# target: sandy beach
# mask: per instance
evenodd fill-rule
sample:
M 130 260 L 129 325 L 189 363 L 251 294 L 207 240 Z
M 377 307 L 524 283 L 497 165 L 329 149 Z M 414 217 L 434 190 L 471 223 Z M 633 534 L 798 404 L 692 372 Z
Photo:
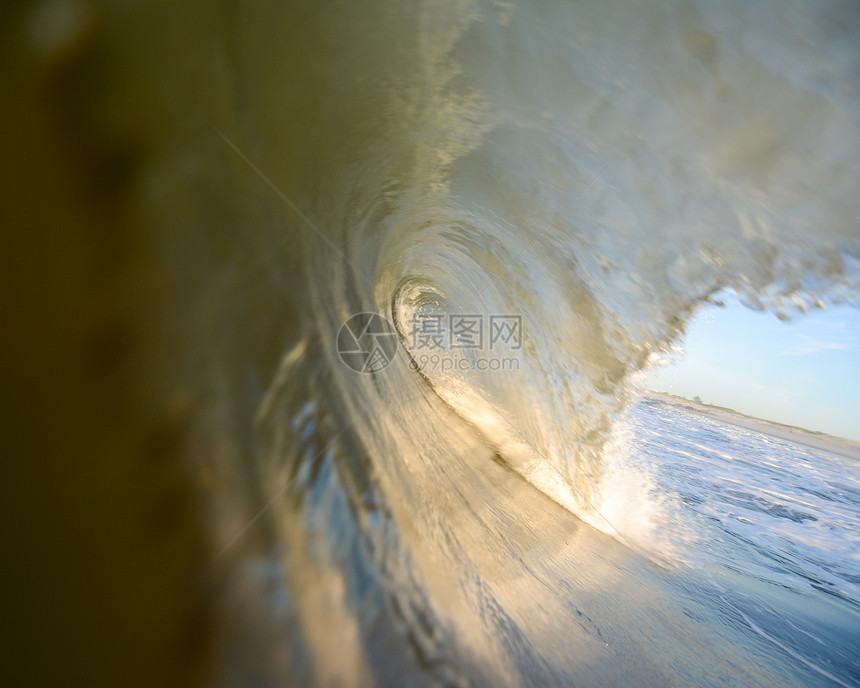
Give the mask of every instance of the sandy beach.
M 732 410 L 701 404 L 678 397 L 662 393 L 647 391 L 645 397 L 684 408 L 690 411 L 715 418 L 738 427 L 756 431 L 775 437 L 832 453 L 860 462 L 860 442 L 789 426 L 745 415 Z

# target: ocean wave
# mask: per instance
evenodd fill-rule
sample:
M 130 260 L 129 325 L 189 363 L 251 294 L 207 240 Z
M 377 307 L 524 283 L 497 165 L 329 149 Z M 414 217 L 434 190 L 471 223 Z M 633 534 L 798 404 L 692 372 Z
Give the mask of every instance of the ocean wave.
M 145 361 L 135 387 L 168 397 L 188 430 L 182 462 L 194 481 L 216 582 L 214 671 L 223 683 L 346 685 L 637 685 L 802 683 L 804 674 L 784 675 L 779 657 L 726 631 L 713 587 L 676 578 L 687 564 L 659 528 L 675 496 L 659 492 L 650 469 L 633 462 L 623 419 L 635 400 L 637 376 L 675 347 L 692 316 L 729 290 L 751 307 L 789 317 L 831 303 L 856 303 L 860 278 L 860 15 L 854 2 L 503 2 L 460 1 L 401 3 L 168 3 L 73 12 L 85 3 L 45 3 L 15 25 L 33 56 L 33 73 L 64 115 L 60 137 L 83 172 L 69 183 L 107 235 L 114 217 L 134 229 L 142 266 L 128 267 Z M 738 491 L 728 502 L 801 525 L 817 516 Z

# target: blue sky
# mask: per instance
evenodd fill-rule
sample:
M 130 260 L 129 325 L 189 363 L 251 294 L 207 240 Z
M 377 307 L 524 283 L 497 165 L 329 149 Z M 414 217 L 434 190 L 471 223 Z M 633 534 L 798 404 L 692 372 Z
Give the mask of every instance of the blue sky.
M 683 344 L 684 353 L 681 361 L 653 372 L 644 383 L 648 388 L 690 398 L 699 395 L 704 402 L 729 407 L 750 415 L 853 439 L 860 440 L 860 309 L 847 306 L 834 306 L 795 317 L 788 322 L 779 321 L 773 314 L 756 312 L 746 308 L 733 298 L 728 298 L 726 308 L 710 307 L 700 312 L 689 328 Z

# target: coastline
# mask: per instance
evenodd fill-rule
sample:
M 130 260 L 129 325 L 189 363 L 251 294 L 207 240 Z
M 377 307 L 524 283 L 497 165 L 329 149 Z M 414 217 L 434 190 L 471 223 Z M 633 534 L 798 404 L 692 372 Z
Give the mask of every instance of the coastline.
M 738 427 L 763 433 L 774 437 L 838 455 L 838 456 L 860 462 L 860 442 L 811 431 L 745 415 L 733 410 L 698 403 L 668 394 L 645 390 L 643 397 L 683 408 L 696 413 L 714 418 Z

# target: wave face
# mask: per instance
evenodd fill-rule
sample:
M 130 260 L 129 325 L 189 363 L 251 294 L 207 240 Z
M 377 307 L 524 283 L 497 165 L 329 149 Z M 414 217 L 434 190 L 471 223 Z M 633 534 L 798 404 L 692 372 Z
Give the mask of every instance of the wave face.
M 323 685 L 618 685 L 636 676 L 638 685 L 708 684 L 710 671 L 745 685 L 770 685 L 779 660 L 757 655 L 721 629 L 716 612 L 689 615 L 667 572 L 648 561 L 671 559 L 658 540 L 659 511 L 625 520 L 604 485 L 624 457 L 605 458 L 614 423 L 629 406 L 636 374 L 676 344 L 691 316 L 720 291 L 733 290 L 751 307 L 789 315 L 830 302 L 852 301 L 860 285 L 860 12 L 851 2 L 702 2 L 492 2 L 303 4 L 289 7 L 231 5 L 204 26 L 217 49 L 203 73 L 220 100 L 206 118 L 220 134 L 200 146 L 221 170 L 241 250 L 220 259 L 244 291 L 215 290 L 206 303 L 240 303 L 243 327 L 215 315 L 213 352 L 242 351 L 262 331 L 283 359 L 261 378 L 210 367 L 213 433 L 227 440 L 209 459 L 214 541 L 225 575 L 223 676 L 228 683 L 253 677 Z M 376 373 L 362 375 L 343 363 L 336 346 L 343 323 L 357 313 L 378 313 L 393 323 L 399 337 L 396 356 Z M 443 350 L 435 364 L 418 327 L 465 315 L 481 318 L 482 347 Z M 221 422 L 241 403 L 256 407 L 252 430 Z M 493 342 L 491 318 L 521 325 L 520 337 Z M 642 514 L 648 491 L 625 499 Z
M 783 17 L 775 6 L 663 5 L 609 11 L 596 5 L 517 7 L 463 4 L 411 8 L 407 16 L 385 17 L 394 24 L 409 20 L 415 40 L 384 58 L 397 64 L 379 74 L 359 60 L 342 79 L 346 92 L 327 95 L 362 100 L 353 122 L 336 122 L 340 181 L 323 212 L 311 211 L 320 229 L 345 253 L 343 262 L 313 236 L 307 250 L 313 321 L 322 341 L 331 341 L 350 312 L 384 313 L 403 323 L 406 339 L 423 300 L 432 301 L 437 314 L 521 315 L 527 341 L 516 375 L 468 374 L 425 376 L 436 392 L 516 465 L 546 464 L 587 503 L 599 492 L 602 447 L 612 420 L 623 407 L 625 383 L 652 356 L 669 348 L 702 300 L 722 289 L 735 289 L 753 306 L 788 312 L 848 297 L 857 287 L 857 135 L 858 131 L 857 56 L 835 7 L 800 7 Z M 400 391 L 420 382 L 402 365 L 377 384 Z M 388 43 L 383 34 L 354 35 L 346 37 L 357 56 L 373 52 L 363 41 Z M 349 396 L 356 380 L 331 362 Z M 390 421 L 412 428 L 411 416 Z

